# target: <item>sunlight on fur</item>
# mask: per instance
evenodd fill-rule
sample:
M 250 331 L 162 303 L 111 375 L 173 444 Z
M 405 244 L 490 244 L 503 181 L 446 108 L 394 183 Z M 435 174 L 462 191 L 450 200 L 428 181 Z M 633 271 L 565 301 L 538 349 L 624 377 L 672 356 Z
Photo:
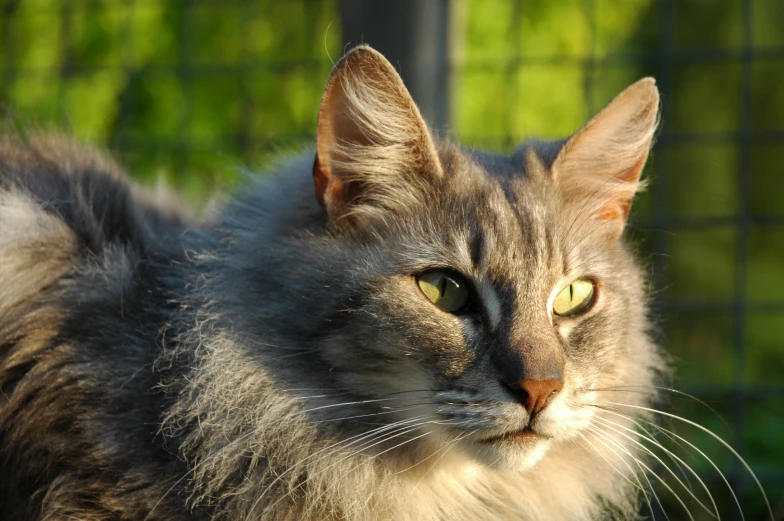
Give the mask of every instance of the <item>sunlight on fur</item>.
M 704 450 L 661 422 L 673 419 L 712 437 L 738 460 L 764 496 L 762 484 L 731 446 L 703 427 L 660 409 L 667 395 L 685 396 L 669 386 L 670 372 L 664 352 L 651 340 L 646 271 L 622 235 L 658 125 L 659 97 L 653 78 L 642 79 L 622 92 L 580 130 L 563 142 L 525 142 L 510 156 L 489 154 L 434 138 L 393 66 L 375 50 L 362 46 L 350 51 L 332 70 L 319 111 L 316 149 L 285 161 L 266 177 L 248 181 L 212 218 L 198 220 L 171 203 L 130 187 L 110 161 L 59 139 L 6 137 L 0 145 L 0 424 L 0 516 L 5 519 L 350 521 L 545 520 L 630 520 L 659 513 L 664 495 L 672 496 L 683 509 L 666 515 L 693 520 L 697 510 L 719 519 L 715 493 L 692 467 Z M 740 513 L 744 508 L 717 463 L 707 462 L 724 480 Z

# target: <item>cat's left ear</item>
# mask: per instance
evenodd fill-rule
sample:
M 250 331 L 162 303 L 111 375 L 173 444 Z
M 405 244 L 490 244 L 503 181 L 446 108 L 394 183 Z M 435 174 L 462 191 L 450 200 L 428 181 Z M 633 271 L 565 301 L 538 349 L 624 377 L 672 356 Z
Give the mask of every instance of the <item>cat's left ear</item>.
M 630 208 L 633 196 L 641 188 L 640 177 L 650 149 L 658 123 L 659 95 L 653 78 L 644 78 L 627 88 L 566 142 L 554 161 L 552 168 L 553 175 L 567 202 L 579 205 L 581 210 L 606 223 L 602 225 L 602 231 L 615 236 L 621 236 Z
M 336 64 L 327 83 L 318 116 L 317 155 L 314 163 L 313 174 L 317 200 L 325 207 L 331 220 L 352 212 L 358 205 L 389 206 L 408 198 L 416 191 L 416 184 L 429 176 L 440 176 L 442 171 L 436 150 L 426 125 L 417 107 L 393 66 L 378 52 L 367 46 L 359 46 L 348 53 Z

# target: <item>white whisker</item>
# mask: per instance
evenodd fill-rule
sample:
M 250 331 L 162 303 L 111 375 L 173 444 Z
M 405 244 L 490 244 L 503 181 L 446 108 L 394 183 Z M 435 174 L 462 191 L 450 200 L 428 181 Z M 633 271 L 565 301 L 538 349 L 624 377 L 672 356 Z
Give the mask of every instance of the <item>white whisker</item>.
M 406 426 L 407 428 L 401 432 L 389 435 L 369 445 L 364 446 L 349 454 L 316 473 L 312 476 L 308 476 L 304 481 L 282 496 L 276 501 L 270 505 L 270 509 L 274 508 L 278 503 L 300 488 L 306 485 L 311 478 L 320 475 L 346 460 L 359 454 L 365 450 L 386 442 L 390 440 L 404 435 L 417 430 L 420 427 L 429 423 L 426 421 L 410 426 Z M 355 466 L 352 470 L 363 464 L 367 463 L 394 449 L 423 437 L 429 433 L 427 432 L 389 448 L 377 454 Z M 258 504 L 260 497 L 254 504 L 249 512 L 249 516 Z M 326 491 L 325 489 L 316 499 L 318 501 Z
M 707 486 L 696 472 L 685 461 L 672 451 L 666 448 L 660 443 L 656 442 L 653 436 L 640 422 L 645 422 L 656 428 L 665 436 L 680 447 L 684 452 L 688 452 L 687 448 L 667 430 L 653 423 L 643 419 L 638 420 L 626 415 L 607 408 L 602 408 L 605 412 L 630 421 L 638 428 L 648 435 L 640 437 L 649 441 L 649 442 L 654 443 L 673 459 L 679 466 L 684 467 L 696 478 L 710 499 L 718 517 L 718 510 L 713 497 Z M 621 425 L 606 418 L 601 418 L 603 421 L 613 423 L 621 427 Z M 623 427 L 631 432 L 638 434 L 632 428 Z M 703 454 L 696 447 L 689 443 L 690 447 Z
M 249 515 L 253 512 L 259 503 L 272 488 L 277 483 L 286 475 L 301 468 L 301 464 L 317 456 L 321 456 L 321 458 L 330 457 L 338 452 L 358 443 L 361 443 L 369 438 L 371 442 L 380 435 L 387 435 L 389 431 L 393 432 L 406 429 L 410 427 L 409 423 L 415 423 L 415 426 L 419 427 L 423 423 L 416 423 L 427 417 L 427 414 L 404 420 L 380 427 L 336 442 L 308 456 L 294 464 L 276 477 L 270 484 L 266 486 L 249 511 Z M 363 446 L 353 454 L 357 454 L 368 447 Z M 322 456 L 325 451 L 331 451 L 326 454 Z M 295 489 L 285 495 L 290 495 Z
M 377 429 L 367 433 L 359 439 L 345 445 L 341 442 L 334 445 L 340 445 L 322 458 L 329 457 L 346 448 L 368 437 L 372 438 L 353 452 L 334 462 L 310 476 L 309 476 L 302 482 L 282 496 L 269 507 L 272 508 L 284 499 L 307 484 L 311 477 L 320 475 L 349 458 L 353 457 L 368 449 L 414 431 L 423 425 L 427 425 L 430 421 L 421 421 L 412 425 L 407 424 L 421 420 L 424 416 L 414 419 L 404 420 L 395 424 Z M 280 480 L 283 474 L 266 487 L 264 491 L 255 501 L 248 512 L 248 517 L 251 515 L 265 495 L 271 488 L 273 484 Z M 285 474 L 298 468 L 298 465 L 293 465 L 283 473 Z M 391 449 L 387 449 L 371 458 L 372 459 L 384 453 Z M 392 433 L 383 432 L 386 429 L 391 430 Z M 377 441 L 380 434 L 383 435 L 381 440 Z M 388 429 L 393 426 L 395 429 Z M 310 459 L 310 455 L 305 459 Z
M 636 445 L 642 450 L 658 461 L 706 512 L 713 517 L 720 519 L 717 507 L 712 497 L 703 483 L 703 486 L 708 494 L 713 505 L 713 512 L 701 501 L 697 497 L 690 488 L 686 486 L 683 482 L 662 459 L 649 449 L 629 435 L 622 432 L 613 426 L 614 425 L 629 431 L 638 436 L 649 441 L 667 453 L 669 451 L 654 440 L 649 439 L 637 432 L 612 421 L 599 417 L 593 418 L 604 423 L 605 427 L 610 429 L 627 439 Z M 697 478 L 702 484 L 702 481 L 696 473 L 692 471 Z
M 432 454 L 425 459 L 428 459 L 441 451 L 441 455 L 436 461 L 425 473 L 418 481 L 411 490 L 412 494 L 419 485 L 425 478 L 430 472 L 446 455 L 459 441 L 478 432 L 478 430 L 473 430 L 457 437 L 451 442 L 449 444 L 442 447 L 436 452 Z
M 623 458 L 611 447 L 606 444 L 603 440 L 596 439 L 611 451 L 629 470 L 630 474 L 637 482 L 636 484 L 629 479 L 626 475 L 604 456 L 587 438 L 583 433 L 578 433 L 581 438 L 589 445 L 589 447 L 614 469 L 617 473 L 634 487 L 641 491 L 647 504 L 652 517 L 655 521 L 655 516 L 652 505 L 648 494 L 637 475 L 629 463 Z M 640 466 L 643 478 L 648 482 L 650 492 L 655 495 L 652 485 Z M 656 500 L 661 505 L 657 496 Z
M 673 414 L 646 407 L 612 402 L 605 402 L 611 405 L 625 407 L 629 407 L 661 415 L 678 420 L 699 429 L 712 437 L 730 451 L 745 468 L 756 484 L 764 499 L 771 521 L 776 521 L 767 496 L 758 478 L 744 459 L 723 439 L 708 429 L 692 421 Z M 691 446 L 710 462 L 719 473 L 732 494 L 740 513 L 742 519 L 745 519 L 738 500 L 728 481 L 713 462 L 701 451 L 692 444 L 676 434 L 670 431 L 669 432 Z M 658 425 L 657 428 L 664 429 Z
M 229 442 L 229 443 L 206 457 L 197 464 L 171 485 L 171 486 L 159 499 L 143 520 L 147 521 L 157 508 L 163 501 L 175 488 L 192 474 L 233 446 L 271 426 L 284 421 L 289 421 L 300 416 L 308 414 L 315 411 L 341 406 L 387 402 L 402 399 L 401 397 L 388 397 L 386 398 L 347 402 L 316 407 L 310 409 L 300 410 L 288 415 L 284 416 L 273 421 L 261 428 L 255 428 Z M 403 412 L 398 410 L 389 412 L 378 413 L 374 413 L 375 415 L 386 414 L 396 412 Z M 324 421 L 338 421 L 342 418 L 330 419 Z M 345 417 L 344 419 L 349 419 L 352 417 Z
M 641 474 L 648 484 L 655 499 L 666 519 L 669 521 L 669 517 L 662 504 L 660 499 L 647 475 L 649 473 L 662 483 L 676 498 L 681 504 L 689 515 L 691 517 L 686 507 L 677 495 L 657 475 L 643 462 L 631 453 L 627 448 L 599 430 L 593 427 L 588 427 L 594 434 L 625 453 L 635 462 L 640 470 Z

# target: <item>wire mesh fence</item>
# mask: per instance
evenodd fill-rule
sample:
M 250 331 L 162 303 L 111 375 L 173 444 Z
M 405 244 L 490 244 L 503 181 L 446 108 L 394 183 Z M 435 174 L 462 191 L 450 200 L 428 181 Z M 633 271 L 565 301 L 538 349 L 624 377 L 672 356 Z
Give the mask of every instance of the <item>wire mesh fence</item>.
M 255 165 L 284 147 L 302 143 L 311 137 L 315 122 L 315 110 L 325 78 L 331 67 L 328 51 L 334 58 L 340 55 L 339 29 L 329 28 L 336 15 L 335 1 L 256 2 L 248 0 L 97 0 L 4 0 L 0 9 L 0 76 L 0 95 L 9 120 L 22 126 L 65 129 L 84 139 L 108 144 L 139 178 L 150 181 L 160 175 L 198 200 L 218 179 L 233 178 L 232 161 Z
M 723 2 L 660 0 L 561 0 L 453 0 L 442 23 L 450 29 L 450 60 L 433 74 L 447 74 L 452 94 L 446 131 L 468 145 L 508 151 L 527 136 L 560 137 L 572 132 L 622 88 L 645 74 L 656 77 L 663 98 L 662 126 L 647 174 L 652 184 L 634 205 L 631 235 L 650 262 L 660 340 L 674 355 L 679 388 L 701 397 L 729 421 L 729 426 L 691 401 L 671 400 L 673 409 L 725 436 L 756 469 L 774 501 L 784 498 L 784 174 L 784 3 L 779 0 L 735 0 Z M 202 201 L 217 184 L 231 184 L 239 165 L 259 167 L 276 155 L 304 147 L 313 136 L 317 107 L 325 78 L 344 44 L 338 0 L 5 0 L 0 3 L 0 97 L 8 125 L 18 129 L 55 128 L 110 147 L 137 178 L 148 183 L 160 178 Z M 718 450 L 705 449 L 742 491 L 748 514 L 762 516 L 762 503 L 740 465 Z M 690 431 L 698 446 L 710 446 L 710 440 Z M 372 33 L 362 38 L 373 45 Z

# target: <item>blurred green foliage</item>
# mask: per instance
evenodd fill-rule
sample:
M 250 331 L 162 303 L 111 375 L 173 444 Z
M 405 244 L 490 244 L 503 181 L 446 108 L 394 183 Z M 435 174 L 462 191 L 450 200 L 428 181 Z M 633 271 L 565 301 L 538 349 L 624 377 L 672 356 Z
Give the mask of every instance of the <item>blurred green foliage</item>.
M 314 133 L 316 111 L 326 75 L 332 67 L 329 56 L 339 57 L 342 44 L 335 0 L 287 0 L 283 2 L 158 0 L 4 0 L 0 14 L 0 75 L 0 99 L 13 120 L 27 127 L 64 129 L 83 140 L 106 144 L 116 152 L 134 175 L 146 182 L 161 177 L 197 201 L 220 180 L 232 180 L 239 164 L 261 164 L 268 156 L 304 142 Z
M 663 341 L 674 356 L 682 388 L 693 389 L 739 429 L 735 433 L 709 411 L 689 400 L 672 399 L 673 410 L 709 427 L 738 446 L 763 478 L 774 501 L 784 498 L 784 393 L 782 386 L 784 371 L 784 166 L 784 1 L 751 0 L 750 34 L 745 34 L 743 1 L 581 0 L 463 0 L 453 3 L 459 18 L 452 106 L 453 133 L 466 144 L 507 151 L 525 137 L 561 137 L 572 132 L 627 85 L 645 74 L 659 78 L 665 107 L 661 136 L 646 172 L 653 184 L 635 203 L 633 237 L 639 242 L 660 283 L 656 302 L 671 312 L 659 322 Z M 259 168 L 276 155 L 306 147 L 314 132 L 316 113 L 325 78 L 342 49 L 337 0 L 0 0 L 0 99 L 10 123 L 26 128 L 54 128 L 111 148 L 134 176 L 147 184 L 162 179 L 198 202 L 218 185 L 231 183 L 241 166 Z M 696 443 L 733 475 L 740 470 L 724 449 L 693 428 L 673 422 L 672 429 Z M 746 478 L 740 486 L 747 519 L 761 517 L 762 501 Z M 728 513 L 731 499 L 707 463 L 688 460 L 706 476 L 712 476 L 711 487 Z M 739 357 L 737 338 L 744 343 L 745 356 Z M 679 509 L 668 499 L 668 512 Z

